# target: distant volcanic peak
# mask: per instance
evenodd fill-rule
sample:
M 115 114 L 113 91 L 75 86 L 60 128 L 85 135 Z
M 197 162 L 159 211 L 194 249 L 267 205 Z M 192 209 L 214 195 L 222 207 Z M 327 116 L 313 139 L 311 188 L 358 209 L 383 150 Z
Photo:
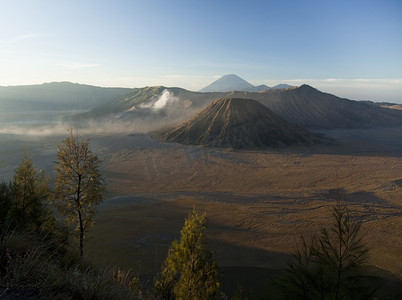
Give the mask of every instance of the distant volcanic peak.
M 226 116 L 231 118 L 236 117 L 236 119 L 245 117 L 249 117 L 262 114 L 260 113 L 267 113 L 268 111 L 273 114 L 273 112 L 267 108 L 267 107 L 255 100 L 250 99 L 238 98 L 221 98 L 223 99 L 218 99 L 212 102 L 211 105 L 215 106 L 223 111 L 228 114 L 230 113 L 238 115 L 235 116 L 231 115 Z M 236 120 L 231 120 L 234 121 Z
M 248 88 L 247 91 L 250 92 L 264 92 L 268 90 L 271 90 L 272 88 L 264 84 L 256 86 L 255 86 L 251 88 Z
M 242 83 L 246 85 L 253 85 L 249 83 L 245 80 L 237 75 L 233 74 L 226 74 L 228 75 L 224 75 L 220 78 L 217 80 L 226 81 L 224 80 L 231 81 L 237 81 Z
M 224 75 L 220 78 L 223 79 L 234 79 L 238 80 L 239 79 L 244 80 L 235 74 L 226 74 L 228 75 Z
M 239 91 L 256 92 L 260 92 L 272 89 L 283 89 L 292 88 L 293 86 L 286 84 L 280 84 L 273 87 L 272 88 L 268 86 L 263 84 L 261 85 L 255 86 L 245 80 L 234 74 L 228 74 L 230 75 L 225 75 L 198 91 L 201 92 L 224 92 Z
M 250 99 L 238 98 L 233 97 L 229 97 L 227 98 L 222 98 L 214 100 L 211 104 L 218 105 L 227 106 L 232 109 L 238 106 L 246 106 L 246 105 L 251 103 L 254 105 L 266 107 L 258 102 L 258 101 Z
M 318 142 L 318 138 L 313 134 L 296 125 L 290 123 L 275 114 L 265 106 L 254 100 L 249 99 L 229 98 L 223 98 L 214 101 L 208 106 L 189 120 L 178 125 L 176 128 L 163 130 L 157 134 L 162 140 L 186 144 L 202 145 L 216 147 L 246 148 L 273 147 L 281 145 L 302 144 L 310 144 Z
M 161 86 L 148 86 L 144 88 L 144 92 L 160 92 L 166 89 L 166 87 L 159 85 Z
M 295 95 L 317 95 L 317 93 L 321 93 L 318 89 L 314 88 L 309 85 L 305 84 L 302 85 L 290 88 L 282 89 L 282 91 L 291 93 L 295 93 Z
M 317 91 L 317 89 L 312 87 L 312 86 L 306 84 L 302 84 L 304 85 L 299 86 L 298 89 L 303 90 Z
M 294 86 L 286 84 L 282 84 L 284 83 L 280 84 L 279 84 L 271 88 L 274 89 L 282 89 L 293 88 Z
M 228 92 L 236 90 L 246 90 L 254 87 L 253 85 L 238 76 L 234 74 L 228 74 L 230 75 L 225 75 L 213 82 L 209 85 L 200 90 L 200 92 Z

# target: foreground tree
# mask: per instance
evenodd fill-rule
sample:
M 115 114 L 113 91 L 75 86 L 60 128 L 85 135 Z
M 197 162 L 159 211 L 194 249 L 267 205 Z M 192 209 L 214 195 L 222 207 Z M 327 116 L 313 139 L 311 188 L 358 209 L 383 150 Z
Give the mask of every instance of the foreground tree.
M 56 176 L 55 183 L 54 200 L 55 204 L 59 210 L 65 217 L 66 222 L 71 227 L 79 241 L 80 256 L 83 256 L 83 249 L 86 230 L 93 224 L 93 217 L 96 207 L 102 200 L 102 196 L 105 190 L 105 182 L 99 171 L 100 160 L 89 148 L 89 144 L 87 140 L 80 141 L 76 133 L 75 135 L 72 129 L 69 129 L 69 136 L 65 139 L 63 144 L 57 145 L 58 149 L 58 154 L 55 168 Z
M 1 182 L 0 185 L 0 234 L 1 232 L 5 226 L 7 221 L 9 211 L 11 206 L 12 198 L 10 184 L 5 182 Z
M 24 157 L 16 169 L 11 184 L 11 204 L 9 214 L 11 221 L 22 228 L 26 228 L 35 230 L 40 228 L 52 215 L 47 207 L 47 199 L 49 195 L 48 180 L 43 171 L 37 170 L 32 161 L 32 157 L 26 151 Z
M 302 244 L 300 249 L 294 254 L 294 258 L 283 277 L 276 281 L 282 291 L 284 298 L 301 299 L 367 299 L 372 296 L 376 289 L 373 281 L 377 278 L 364 275 L 363 268 L 367 261 L 368 248 L 364 245 L 360 231 L 361 223 L 352 220 L 346 205 L 338 203 L 334 208 L 332 215 L 333 219 L 333 224 L 329 229 L 323 228 L 318 237 L 313 237 L 311 243 L 307 243 L 303 237 L 301 238 Z
M 169 250 L 168 256 L 163 265 L 161 273 L 155 283 L 155 290 L 156 294 L 159 299 L 214 299 L 218 297 L 220 293 L 219 286 L 219 274 L 216 263 L 213 257 L 213 253 L 207 249 L 205 233 L 206 227 L 206 214 L 199 215 L 197 211 L 193 210 L 186 220 L 184 226 L 181 231 L 180 241 L 174 241 Z

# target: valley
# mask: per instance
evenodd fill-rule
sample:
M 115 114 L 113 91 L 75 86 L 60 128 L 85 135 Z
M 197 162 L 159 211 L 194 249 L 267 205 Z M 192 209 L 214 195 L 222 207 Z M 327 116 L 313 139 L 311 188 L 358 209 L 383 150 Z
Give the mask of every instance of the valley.
M 399 128 L 386 129 L 326 132 L 327 136 L 339 139 L 343 135 L 343 140 L 333 145 L 318 145 L 307 147 L 277 148 L 257 151 L 230 150 L 156 142 L 146 135 L 102 137 L 93 139 L 92 143 L 104 159 L 104 173 L 108 179 L 109 195 L 99 209 L 89 247 L 98 257 L 135 270 L 144 278 L 151 278 L 160 268 L 172 240 L 177 238 L 185 217 L 194 208 L 208 213 L 208 240 L 216 255 L 218 264 L 224 273 L 223 280 L 227 285 L 236 281 L 257 289 L 268 287 L 265 280 L 285 267 L 290 256 L 297 248 L 300 234 L 310 238 L 329 222 L 332 209 L 339 195 L 348 205 L 354 217 L 363 222 L 362 229 L 365 242 L 370 249 L 370 265 L 401 278 L 402 227 L 402 167 L 401 148 L 402 132 Z
M 198 93 L 178 88 L 150 87 L 129 90 L 128 94 L 116 97 L 73 115 L 71 110 L 45 111 L 40 114 L 30 111 L 3 112 L 3 127 L 0 131 L 0 180 L 10 179 L 26 148 L 33 156 L 34 163 L 52 178 L 58 144 L 64 139 L 70 126 L 77 129 L 80 137 L 89 138 L 91 149 L 102 159 L 101 171 L 107 182 L 108 191 L 95 216 L 95 226 L 90 230 L 86 247 L 91 260 L 97 263 L 130 269 L 141 278 L 145 289 L 151 289 L 153 279 L 160 269 L 172 241 L 178 237 L 185 218 L 194 208 L 208 215 L 207 238 L 222 273 L 222 290 L 231 295 L 238 284 L 246 288 L 252 299 L 268 295 L 270 281 L 281 273 L 300 243 L 300 235 L 309 239 L 329 224 L 333 207 L 339 198 L 347 203 L 354 218 L 362 222 L 364 241 L 370 250 L 370 271 L 388 278 L 402 279 L 402 129 L 401 112 L 374 104 L 339 98 L 305 86 L 266 90 L 257 93 L 244 91 Z
M 328 138 L 332 138 L 335 142 L 330 145 L 320 144 L 309 146 L 280 147 L 260 150 L 239 150 L 182 145 L 157 141 L 146 134 L 89 134 L 91 148 L 103 160 L 102 171 L 108 183 L 108 192 L 95 217 L 96 224 L 90 231 L 87 245 L 91 259 L 99 263 L 130 268 L 143 280 L 148 288 L 152 286 L 152 278 L 158 272 L 172 241 L 178 237 L 185 218 L 193 208 L 206 212 L 208 217 L 207 237 L 209 245 L 216 253 L 217 262 L 222 272 L 223 290 L 230 294 L 236 287 L 235 283 L 243 284 L 254 297 L 266 295 L 269 288 L 268 279 L 277 276 L 286 265 L 291 255 L 297 249 L 300 234 L 309 238 L 329 222 L 331 212 L 339 193 L 355 217 L 363 222 L 362 229 L 365 244 L 370 248 L 370 265 L 381 270 L 384 276 L 402 278 L 402 237 L 400 229 L 402 225 L 402 132 L 401 128 L 379 128 L 373 129 L 319 131 Z M 10 176 L 26 148 L 33 154 L 36 165 L 52 177 L 57 145 L 65 136 L 16 136 L 3 134 L 1 151 L 2 179 Z
M 402 299 L 402 0 L 370 1 L 75 1 L 6 1 L 1 1 L 0 70 L 0 299 L 183 300 L 375 299 L 388 300 Z

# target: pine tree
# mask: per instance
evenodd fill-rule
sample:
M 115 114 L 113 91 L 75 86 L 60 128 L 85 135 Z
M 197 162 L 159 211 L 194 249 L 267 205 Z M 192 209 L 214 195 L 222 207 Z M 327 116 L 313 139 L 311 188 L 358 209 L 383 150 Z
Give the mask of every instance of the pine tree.
M 321 266 L 325 270 L 327 290 L 331 292 L 336 300 L 345 298 L 357 292 L 367 291 L 366 287 L 362 286 L 362 280 L 365 276 L 360 273 L 361 269 L 366 263 L 368 259 L 368 248 L 364 245 L 360 231 L 361 223 L 356 221 L 351 220 L 349 212 L 345 204 L 339 204 L 334 207 L 332 215 L 333 219 L 333 225 L 328 229 L 324 228 L 322 229 L 315 255 Z
M 364 245 L 360 231 L 361 223 L 357 221 L 352 220 L 346 205 L 339 203 L 334 207 L 332 215 L 334 221 L 329 229 L 322 228 L 318 237 L 313 237 L 309 245 L 302 236 L 302 248 L 297 250 L 283 277 L 279 278 L 276 282 L 283 294 L 284 298 L 301 299 L 366 299 L 373 295 L 376 289 L 375 281 L 376 277 L 365 276 L 363 268 L 368 259 L 368 248 Z
M 47 207 L 47 198 L 49 194 L 48 182 L 49 182 L 43 171 L 38 171 L 33 164 L 32 159 L 28 152 L 25 152 L 24 157 L 16 169 L 11 184 L 11 207 L 9 213 L 9 219 L 21 228 L 38 229 L 50 217 L 50 213 Z
M 64 216 L 67 224 L 71 226 L 74 233 L 79 240 L 80 255 L 83 256 L 83 250 L 86 230 L 93 224 L 93 216 L 97 205 L 101 203 L 103 194 L 105 190 L 105 182 L 99 170 L 100 161 L 96 155 L 89 149 L 89 144 L 87 140 L 80 141 L 77 134 L 73 135 L 73 130 L 69 129 L 69 135 L 62 144 L 57 145 L 58 149 L 58 154 L 55 169 L 56 175 L 55 184 L 54 201 L 57 207 Z
M 155 291 L 159 299 L 216 299 L 219 295 L 219 274 L 216 263 L 214 259 L 212 251 L 208 250 L 205 236 L 206 224 L 206 214 L 201 215 L 194 209 L 185 221 L 184 226 L 181 231 L 180 241 L 174 241 L 169 250 L 168 256 L 163 264 L 162 271 L 155 283 Z
M 1 232 L 5 226 L 7 221 L 9 212 L 11 207 L 12 199 L 10 183 L 2 182 L 0 184 L 0 234 Z

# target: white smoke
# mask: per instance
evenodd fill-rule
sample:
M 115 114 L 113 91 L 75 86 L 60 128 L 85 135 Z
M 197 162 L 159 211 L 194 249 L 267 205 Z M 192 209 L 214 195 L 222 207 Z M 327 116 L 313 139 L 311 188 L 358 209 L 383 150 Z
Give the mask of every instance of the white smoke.
M 162 93 L 158 100 L 153 104 L 153 108 L 157 109 L 161 109 L 165 107 L 169 102 L 174 102 L 178 100 L 178 98 L 173 95 L 173 93 L 166 89 L 162 92 Z
M 164 107 L 170 103 L 171 103 L 175 102 L 179 100 L 177 97 L 175 97 L 173 93 L 167 89 L 165 89 L 159 97 L 159 98 L 149 103 L 145 104 L 141 104 L 140 107 L 145 108 L 150 108 L 155 110 L 159 110 L 164 108 Z

